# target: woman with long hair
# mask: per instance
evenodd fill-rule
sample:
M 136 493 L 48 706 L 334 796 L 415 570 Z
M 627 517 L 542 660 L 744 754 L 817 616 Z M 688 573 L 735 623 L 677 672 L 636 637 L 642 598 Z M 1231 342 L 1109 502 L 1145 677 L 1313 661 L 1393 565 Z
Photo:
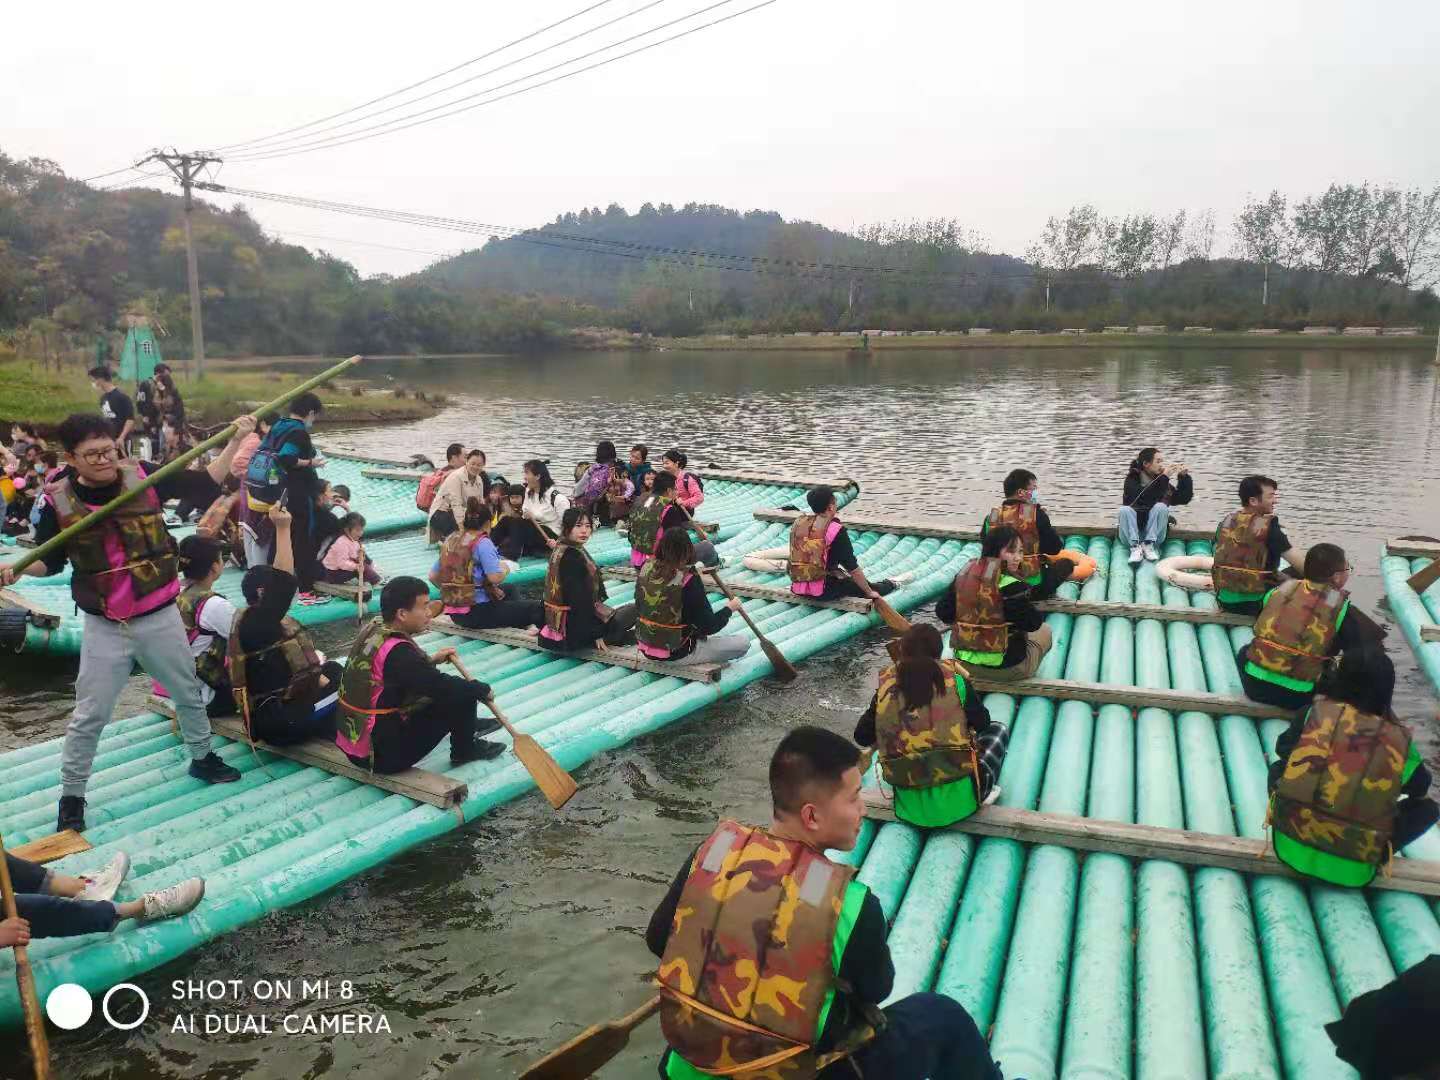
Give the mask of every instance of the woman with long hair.
M 1167 464 L 1158 448 L 1147 447 L 1140 450 L 1130 464 L 1124 483 L 1123 504 L 1118 513 L 1117 526 L 1118 540 L 1122 547 L 1128 547 L 1130 563 L 1137 564 L 1144 560 L 1157 561 L 1159 547 L 1164 543 L 1169 524 L 1171 507 L 1188 504 L 1193 499 L 1193 482 L 1186 466 L 1179 463 Z
M 746 654 L 750 643 L 744 636 L 719 634 L 742 604 L 738 598 L 729 599 L 719 611 L 712 611 L 701 576 L 696 572 L 696 550 L 684 528 L 671 528 L 664 532 L 655 556 L 641 569 L 635 590 L 636 629 L 639 651 L 653 659 L 687 665 L 727 663 Z
M 600 525 L 610 525 L 626 515 L 635 490 L 626 470 L 618 461 L 615 444 L 607 439 L 597 443 L 594 463 L 588 465 L 577 481 L 572 492 L 573 504 L 590 510 Z
M 468 501 L 460 529 L 446 538 L 428 576 L 440 589 L 445 612 L 456 624 L 474 629 L 517 627 L 536 634 L 544 618 L 542 604 L 517 600 L 514 587 L 502 584 L 515 565 L 502 559 L 491 535 L 492 510 L 478 499 L 472 498 Z
M 593 521 L 586 511 L 571 506 L 563 513 L 559 536 L 551 553 L 544 589 L 544 625 L 539 640 L 542 646 L 560 651 L 627 644 L 631 641 L 636 618 L 635 604 L 612 608 L 606 604 L 607 592 L 598 567 L 584 549 L 593 532 Z
M 895 788 L 895 816 L 918 826 L 941 827 L 963 819 L 999 796 L 998 778 L 1008 743 L 1008 727 L 991 719 L 980 695 L 970 688 L 960 663 L 942 659 L 943 645 L 939 629 L 930 623 L 916 623 L 898 640 L 897 663 L 881 672 L 878 688 L 855 730 L 855 741 L 863 746 L 878 746 L 882 776 Z

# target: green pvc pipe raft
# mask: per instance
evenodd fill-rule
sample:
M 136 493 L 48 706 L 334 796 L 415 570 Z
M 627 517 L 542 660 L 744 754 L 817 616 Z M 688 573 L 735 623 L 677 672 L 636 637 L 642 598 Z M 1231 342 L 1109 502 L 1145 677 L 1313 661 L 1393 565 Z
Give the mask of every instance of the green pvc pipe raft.
M 1064 848 L 867 822 L 852 860 L 880 898 L 890 924 L 897 997 L 923 989 L 946 993 L 968 1008 L 1007 1076 L 1096 1080 L 1214 1077 L 1222 1079 L 1355 1076 L 1337 1057 L 1323 1029 L 1357 995 L 1381 985 L 1440 947 L 1440 905 L 1416 895 L 1338 889 L 1280 878 L 1095 853 L 1083 856 Z M 1000 779 L 1004 806 L 1250 837 L 1264 836 L 1267 765 L 1284 722 L 1125 707 L 989 694 L 991 717 L 1011 725 L 1011 741 Z M 1037 676 L 1240 695 L 1234 653 L 1251 635 L 1245 628 L 1055 613 L 1047 617 L 1057 642 Z M 1112 542 L 1071 537 L 1066 546 L 1088 548 L 1102 570 L 1078 594 L 1084 599 L 1214 609 L 1214 597 L 1163 586 L 1149 563 L 1136 570 Z M 1440 854 L 1440 836 L 1434 830 L 1406 850 L 1426 859 Z M 1164 554 L 1208 554 L 1208 545 L 1171 543 Z
M 208 786 L 188 777 L 185 751 L 168 732 L 168 720 L 152 712 L 112 722 L 100 741 L 87 809 L 89 852 L 59 860 L 54 868 L 73 872 L 101 864 L 120 849 L 132 856 L 132 869 L 119 900 L 196 873 L 207 877 L 207 900 L 188 917 L 141 927 L 127 921 L 113 934 L 35 942 L 30 957 L 41 996 L 61 982 L 77 982 L 97 992 L 182 955 L 207 940 L 316 895 L 462 823 L 454 810 L 443 810 L 217 738 L 217 752 L 243 774 L 236 784 Z M 753 648 L 714 683 L 703 683 L 432 633 L 426 646 L 454 645 L 476 676 L 492 683 L 507 715 L 569 769 L 683 718 L 770 673 L 768 660 Z M 53 829 L 61 739 L 0 754 L 0 831 L 12 845 L 47 834 Z M 853 535 L 857 555 L 871 577 L 910 572 L 915 578 L 888 598 L 903 611 L 933 599 L 950 583 L 965 554 L 957 541 L 864 532 Z M 799 661 L 877 625 L 876 616 L 753 599 L 745 608 L 791 660 Z M 450 770 L 444 742 L 421 766 L 458 776 L 470 786 L 460 814 L 467 822 L 534 788 L 527 773 L 511 755 Z M 720 548 L 729 555 L 780 543 L 788 530 L 779 524 L 752 524 Z M 15 1025 L 22 1021 L 14 980 L 0 969 L 0 1023 Z M 615 602 L 628 601 L 634 586 L 615 582 Z
M 337 456 L 326 469 L 326 479 L 352 486 L 352 506 L 367 517 L 367 535 L 393 533 L 423 524 L 427 515 L 415 508 L 415 485 L 409 481 L 366 477 L 361 474 L 376 462 Z M 714 538 L 722 542 L 761 532 L 752 515 L 757 508 L 803 503 L 805 489 L 793 485 L 715 480 L 708 485 L 701 515 L 706 521 L 720 524 Z M 28 625 L 22 652 L 78 656 L 83 632 L 83 616 L 76 611 L 69 590 L 69 566 L 53 578 L 24 577 L 15 587 L 15 592 L 44 610 L 61 616 L 61 625 L 52 629 Z M 366 542 L 366 554 L 387 578 L 407 574 L 427 581 L 438 550 L 426 544 L 423 533 L 406 533 Z M 355 603 L 335 596 L 327 604 L 311 605 L 294 604 L 289 613 L 299 624 L 311 626 L 355 617 Z M 599 565 L 617 565 L 627 561 L 631 550 L 627 539 L 612 529 L 598 530 L 586 548 Z M 547 563 L 544 558 L 526 557 L 507 581 L 513 585 L 544 581 Z M 241 571 L 231 567 L 218 580 L 215 591 L 242 606 Z M 859 488 L 852 486 L 837 492 L 837 501 L 844 506 L 856 497 Z M 379 612 L 378 591 L 371 591 L 366 610 Z
M 1440 642 L 1421 640 L 1421 626 L 1440 624 L 1440 581 L 1430 587 L 1420 596 L 1408 585 L 1408 579 L 1429 564 L 1431 560 L 1424 558 L 1411 559 L 1388 554 L 1388 549 L 1381 559 L 1381 568 L 1387 599 L 1392 613 L 1399 624 L 1415 656 L 1417 663 L 1430 680 L 1433 687 L 1440 693 Z

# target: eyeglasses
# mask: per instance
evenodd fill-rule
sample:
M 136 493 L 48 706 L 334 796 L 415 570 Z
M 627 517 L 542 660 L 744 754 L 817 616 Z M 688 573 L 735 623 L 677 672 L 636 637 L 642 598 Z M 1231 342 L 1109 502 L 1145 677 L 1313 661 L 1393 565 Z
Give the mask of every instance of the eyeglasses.
M 84 451 L 80 455 L 83 460 L 92 464 L 101 464 L 108 460 L 117 459 L 119 455 L 118 448 L 111 446 L 103 449 Z

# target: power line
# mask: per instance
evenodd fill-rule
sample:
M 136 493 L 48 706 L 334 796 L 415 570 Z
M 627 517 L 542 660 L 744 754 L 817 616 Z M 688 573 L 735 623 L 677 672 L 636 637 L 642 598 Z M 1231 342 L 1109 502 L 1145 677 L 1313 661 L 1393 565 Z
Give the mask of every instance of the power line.
M 614 0 L 599 0 L 594 3 L 564 18 L 439 73 L 352 107 L 306 123 L 264 136 L 219 147 L 220 151 L 252 146 L 258 143 L 267 142 L 292 133 L 313 127 L 415 89 L 497 54 L 606 5 Z
M 274 152 L 295 148 L 300 145 L 310 145 L 307 140 L 407 107 L 449 92 L 469 83 L 499 72 L 592 34 L 656 6 L 667 0 L 651 0 L 641 6 L 561 40 L 454 83 L 415 98 L 387 106 L 383 109 L 313 131 L 303 136 L 281 140 L 269 146 L 254 146 L 244 150 L 240 156 L 251 153 Z M 448 102 L 436 107 L 443 108 L 455 102 Z M 358 134 L 350 131 L 347 135 Z
M 315 234 L 300 233 L 287 230 L 285 236 L 276 238 L 285 242 L 289 237 L 298 237 L 329 242 L 371 247 L 400 252 L 423 254 L 440 258 L 450 258 L 463 252 L 456 250 L 440 252 L 345 238 L 339 238 Z
M 134 165 L 131 165 L 81 179 L 76 182 L 85 183 L 89 183 L 96 180 L 122 173 L 129 172 L 134 170 Z
M 618 55 L 528 86 L 522 87 L 486 101 L 481 101 L 422 119 L 403 117 L 375 126 L 389 129 L 368 134 L 356 133 L 351 137 L 272 154 L 259 153 L 249 156 L 241 156 L 240 160 L 263 160 L 340 146 L 393 133 L 432 122 L 488 105 L 582 74 L 705 30 L 771 5 L 778 0 L 763 0 L 763 2 Z M 622 44 L 713 9 L 735 0 L 718 0 L 718 2 L 649 30 L 535 73 L 418 113 L 413 117 L 425 117 L 428 113 L 477 97 L 483 97 L 515 82 L 520 82 Z

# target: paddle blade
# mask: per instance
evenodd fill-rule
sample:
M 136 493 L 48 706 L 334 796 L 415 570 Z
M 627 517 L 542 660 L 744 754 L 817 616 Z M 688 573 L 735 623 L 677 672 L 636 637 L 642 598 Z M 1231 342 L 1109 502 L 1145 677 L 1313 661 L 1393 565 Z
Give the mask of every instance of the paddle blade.
M 1440 559 L 1436 559 L 1407 579 L 1407 585 L 1418 594 L 1422 594 L 1440 578 Z
M 763 652 L 771 663 L 776 676 L 783 682 L 790 682 L 798 678 L 799 672 L 775 644 L 767 639 L 761 638 L 760 642 Z
M 882 598 L 877 597 L 872 602 L 874 608 L 886 624 L 896 633 L 902 634 L 908 631 L 911 625 L 909 621 Z
M 521 733 L 514 737 L 513 748 L 516 755 L 554 809 L 560 809 L 577 793 L 578 787 L 572 777 L 560 767 L 553 758 L 532 736 Z
M 632 1030 L 659 1009 L 660 999 L 657 995 L 639 1010 L 621 1019 L 593 1026 L 555 1050 L 520 1074 L 520 1080 L 581 1080 L 594 1074 L 622 1051 L 628 1044 Z

